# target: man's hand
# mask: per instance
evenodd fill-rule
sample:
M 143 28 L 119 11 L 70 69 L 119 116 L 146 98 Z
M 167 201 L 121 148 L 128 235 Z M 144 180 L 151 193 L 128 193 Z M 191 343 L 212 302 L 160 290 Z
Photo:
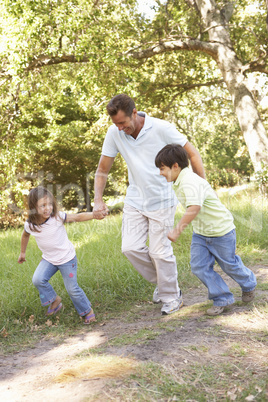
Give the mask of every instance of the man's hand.
M 26 261 L 25 254 L 26 253 L 20 253 L 18 260 L 18 263 L 21 264 Z
M 93 218 L 99 220 L 103 219 L 108 215 L 109 211 L 109 210 L 106 204 L 101 200 L 101 201 L 96 202 L 94 203 L 93 214 Z

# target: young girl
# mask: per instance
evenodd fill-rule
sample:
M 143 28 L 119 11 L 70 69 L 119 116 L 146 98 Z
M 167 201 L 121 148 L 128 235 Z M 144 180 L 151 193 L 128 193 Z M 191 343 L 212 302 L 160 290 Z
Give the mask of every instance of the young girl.
M 42 306 L 49 306 L 46 315 L 54 315 L 62 309 L 61 297 L 57 295 L 55 291 L 49 282 L 50 278 L 59 270 L 63 278 L 65 287 L 79 315 L 84 317 L 84 323 L 89 324 L 95 320 L 95 316 L 89 300 L 83 290 L 78 286 L 77 279 L 77 260 L 75 250 L 73 245 L 69 240 L 63 223 L 87 221 L 95 218 L 94 213 L 87 212 L 76 214 L 67 214 L 58 210 L 56 201 L 51 193 L 45 188 L 38 186 L 30 191 L 28 199 L 28 218 L 24 225 L 24 229 L 21 240 L 21 251 L 19 256 L 18 263 L 22 263 L 26 260 L 25 255 L 30 235 L 32 234 L 36 239 L 37 244 L 42 253 L 42 259 L 34 273 L 32 281 L 38 290 Z M 104 213 L 100 219 L 105 217 L 106 213 Z

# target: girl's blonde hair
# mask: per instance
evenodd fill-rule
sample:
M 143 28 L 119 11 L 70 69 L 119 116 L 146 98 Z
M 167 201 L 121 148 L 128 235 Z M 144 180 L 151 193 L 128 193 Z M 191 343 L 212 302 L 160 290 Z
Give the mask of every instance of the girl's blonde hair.
M 42 198 L 47 197 L 52 201 L 53 207 L 52 213 L 51 216 L 57 218 L 58 214 L 58 208 L 57 203 L 53 195 L 50 191 L 45 188 L 41 186 L 32 189 L 29 194 L 28 197 L 28 218 L 27 220 L 29 224 L 29 226 L 32 231 L 40 232 L 40 223 L 38 214 L 37 209 L 37 205 L 38 201 Z

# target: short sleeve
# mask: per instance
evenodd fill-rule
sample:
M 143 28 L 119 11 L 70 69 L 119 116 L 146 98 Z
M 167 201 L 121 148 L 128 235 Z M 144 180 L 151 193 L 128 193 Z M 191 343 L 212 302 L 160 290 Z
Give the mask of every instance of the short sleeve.
M 188 141 L 186 136 L 178 131 L 174 125 L 168 122 L 165 128 L 165 139 L 167 144 L 177 144 L 182 146 L 186 146 L 185 145 L 187 142 Z
M 62 219 L 63 223 L 65 223 L 67 216 L 67 214 L 65 212 L 61 211 L 59 211 L 58 214 L 61 219 Z
M 114 139 L 116 127 L 114 126 L 110 126 L 105 137 L 102 149 L 102 155 L 114 158 L 117 154 L 119 152 Z
M 27 234 L 31 234 L 31 231 L 29 227 L 29 223 L 26 221 L 24 224 L 24 229 Z

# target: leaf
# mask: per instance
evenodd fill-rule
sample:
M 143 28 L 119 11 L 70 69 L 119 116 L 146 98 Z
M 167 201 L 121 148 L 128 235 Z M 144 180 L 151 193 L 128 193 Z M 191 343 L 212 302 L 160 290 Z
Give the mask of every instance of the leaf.
M 5 338 L 9 335 L 6 329 L 4 328 L 1 332 L 1 336 Z
M 48 319 L 45 323 L 48 327 L 52 326 L 52 321 L 51 321 Z
M 245 400 L 248 401 L 254 401 L 255 400 L 255 396 L 254 395 L 250 395 L 246 397 Z
M 28 320 L 30 323 L 33 323 L 34 319 L 34 315 L 31 315 Z
M 230 399 L 231 400 L 233 401 L 236 400 L 237 396 L 234 392 L 230 391 L 229 392 L 228 390 L 227 395 Z

